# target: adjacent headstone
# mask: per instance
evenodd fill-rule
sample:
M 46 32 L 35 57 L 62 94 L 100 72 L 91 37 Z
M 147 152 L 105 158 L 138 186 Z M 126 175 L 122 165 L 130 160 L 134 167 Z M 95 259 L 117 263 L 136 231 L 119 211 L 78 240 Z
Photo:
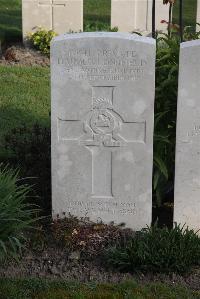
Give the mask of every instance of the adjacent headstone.
M 197 12 L 196 19 L 196 23 L 199 23 L 200 24 L 200 0 L 197 0 Z M 200 31 L 200 25 L 198 25 L 196 27 L 197 32 L 198 31 Z
M 200 229 L 200 83 L 200 40 L 186 42 L 181 44 L 180 57 L 179 84 L 179 88 L 177 116 L 176 166 L 175 177 L 175 188 L 174 211 L 174 222 L 183 225 L 185 224 L 191 228 L 195 229 Z
M 71 31 L 78 31 L 83 30 L 83 0 L 22 0 L 22 8 L 23 30 L 23 37 L 25 41 L 28 34 L 35 31 L 39 27 L 49 30 L 53 30 L 59 34 L 65 33 Z
M 148 34 L 152 32 L 152 0 L 112 0 L 111 5 L 111 27 L 118 27 L 120 32 L 129 32 L 136 31 Z M 163 20 L 168 21 L 169 15 L 169 5 L 163 5 L 163 0 L 156 0 L 156 30 L 166 32 L 167 31 L 167 27 L 166 23 L 160 22 Z
M 155 54 L 155 41 L 150 38 L 141 37 L 137 35 L 118 33 L 81 33 L 79 34 L 68 34 L 55 38 L 51 46 L 52 94 L 52 177 L 53 215 L 58 214 L 62 216 L 64 212 L 81 217 L 88 217 L 92 220 L 119 223 L 124 222 L 135 230 L 151 224 L 152 196 L 153 130 L 154 96 Z

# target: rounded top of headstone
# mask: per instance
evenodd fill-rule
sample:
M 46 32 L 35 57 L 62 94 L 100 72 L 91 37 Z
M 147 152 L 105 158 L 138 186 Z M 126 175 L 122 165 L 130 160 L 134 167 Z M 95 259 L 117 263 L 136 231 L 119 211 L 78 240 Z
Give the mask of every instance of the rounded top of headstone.
M 60 35 L 56 37 L 52 40 L 52 43 L 57 42 L 69 40 L 87 38 L 117 38 L 127 40 L 132 40 L 144 43 L 155 45 L 156 42 L 154 38 L 141 36 L 137 34 L 126 33 L 118 32 L 83 32 L 81 33 L 68 33 Z
M 199 39 L 197 40 L 193 40 L 181 43 L 180 47 L 183 48 L 185 48 L 193 46 L 200 46 L 200 40 Z

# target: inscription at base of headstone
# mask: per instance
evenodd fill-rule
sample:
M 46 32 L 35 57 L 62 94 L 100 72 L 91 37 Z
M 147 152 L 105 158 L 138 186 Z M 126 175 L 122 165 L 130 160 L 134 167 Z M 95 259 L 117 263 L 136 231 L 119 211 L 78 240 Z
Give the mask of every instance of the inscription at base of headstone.
M 177 115 L 176 153 L 175 185 L 174 212 L 174 221 L 178 224 L 185 225 L 195 230 L 200 230 L 200 84 L 199 86 L 200 78 L 200 66 L 198 62 L 200 61 L 200 43 L 199 39 L 194 41 L 186 42 L 181 44 L 180 57 L 179 84 L 179 89 Z
M 35 31 L 40 27 L 41 27 L 47 30 L 54 30 L 58 34 L 65 33 L 71 31 L 78 31 L 83 30 L 83 0 L 22 0 L 22 9 L 23 31 L 23 38 L 25 42 L 28 34 Z
M 136 35 L 115 33 L 83 33 L 79 34 L 68 34 L 55 38 L 51 46 L 52 90 L 52 178 L 53 214 L 70 213 L 79 217 L 87 217 L 95 221 L 101 220 L 107 223 L 111 221 L 118 223 L 125 222 L 130 228 L 139 229 L 151 224 L 152 194 L 151 186 L 152 182 L 153 140 L 154 79 L 155 67 L 155 43 L 153 39 L 140 37 Z

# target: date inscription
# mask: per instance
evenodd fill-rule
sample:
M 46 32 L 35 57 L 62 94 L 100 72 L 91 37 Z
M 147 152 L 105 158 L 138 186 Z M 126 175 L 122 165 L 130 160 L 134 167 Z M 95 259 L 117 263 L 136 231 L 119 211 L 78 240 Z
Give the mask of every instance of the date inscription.
M 194 125 L 192 130 L 186 134 L 188 135 L 186 136 L 191 137 L 200 136 L 200 125 Z
M 99 200 L 100 201 L 86 201 L 88 202 L 82 201 L 71 201 L 69 204 L 68 210 L 71 214 L 76 213 L 81 213 L 86 214 L 84 215 L 95 213 L 93 214 L 100 213 L 107 213 L 112 215 L 117 214 L 135 214 L 136 210 L 136 206 L 135 203 L 123 202 L 116 202 L 118 201 L 113 202 L 109 201 L 103 202 Z

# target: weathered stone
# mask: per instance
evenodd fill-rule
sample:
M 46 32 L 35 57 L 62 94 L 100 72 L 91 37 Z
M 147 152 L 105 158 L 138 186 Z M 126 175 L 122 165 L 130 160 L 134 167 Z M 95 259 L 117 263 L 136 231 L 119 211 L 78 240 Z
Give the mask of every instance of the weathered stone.
M 151 223 L 152 197 L 153 128 L 154 92 L 155 58 L 155 41 L 150 38 L 141 37 L 137 35 L 118 33 L 83 33 L 79 34 L 68 34 L 55 38 L 51 46 L 52 92 L 52 181 L 53 213 L 62 215 L 64 211 L 80 217 L 86 216 L 95 221 L 102 220 L 106 222 L 125 223 L 134 229 L 139 229 Z
M 200 25 L 197 25 L 200 24 L 200 0 L 197 0 L 197 8 L 196 19 L 196 23 L 199 23 L 197 24 L 196 29 L 198 31 L 200 31 Z
M 120 32 L 128 32 L 137 31 L 147 34 L 152 32 L 152 0 L 112 0 L 111 5 L 111 27 L 118 27 Z M 162 20 L 168 21 L 169 15 L 169 5 L 163 5 L 163 0 L 156 0 L 156 21 L 155 19 L 156 30 L 165 32 L 167 29 L 166 23 L 161 23 Z
M 174 222 L 183 225 L 185 224 L 191 228 L 195 229 L 200 229 L 200 98 L 200 67 L 199 63 L 200 59 L 200 40 L 186 42 L 181 44 L 180 57 L 179 84 L 178 106 L 177 113 L 176 161 L 175 182 L 174 216 Z
M 23 37 L 25 42 L 28 33 L 34 32 L 39 27 L 49 30 L 53 30 L 59 34 L 65 33 L 71 31 L 78 31 L 83 30 L 83 0 L 22 0 L 22 8 L 23 30 Z

